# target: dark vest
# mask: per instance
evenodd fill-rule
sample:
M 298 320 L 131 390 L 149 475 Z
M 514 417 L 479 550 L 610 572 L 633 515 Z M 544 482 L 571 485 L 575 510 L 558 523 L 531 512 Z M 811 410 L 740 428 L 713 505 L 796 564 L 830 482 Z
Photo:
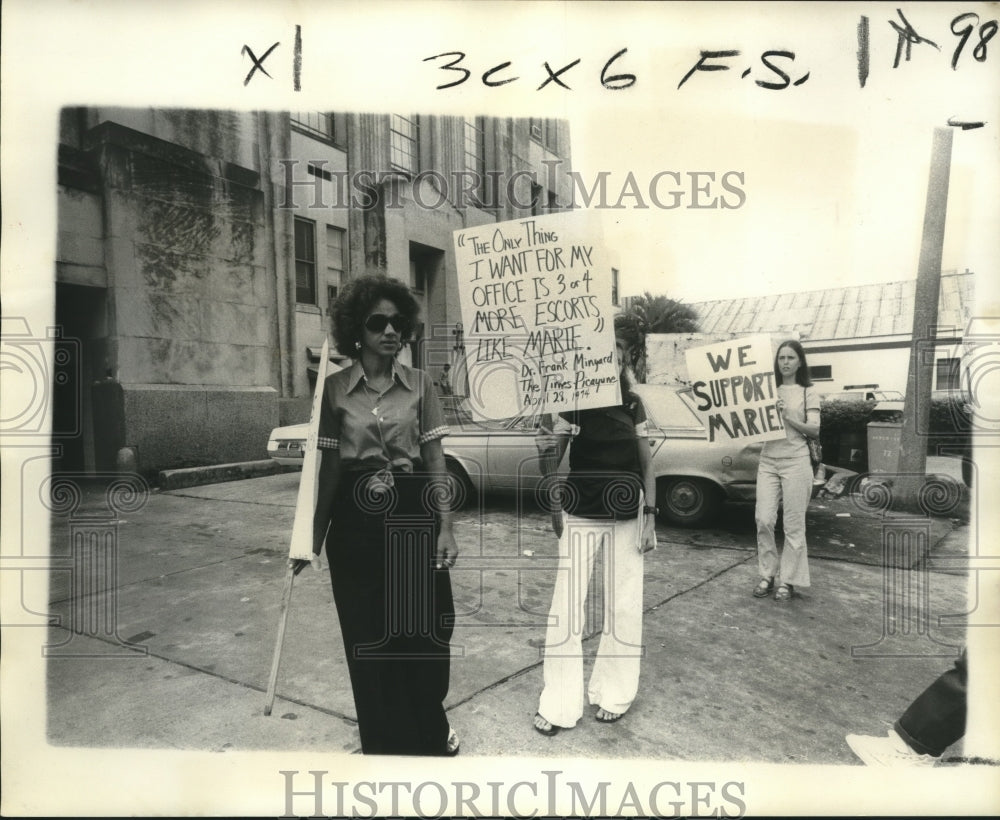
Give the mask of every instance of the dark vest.
M 639 442 L 634 427 L 646 417 L 637 398 L 627 396 L 626 403 L 620 406 L 590 409 L 563 414 L 564 419 L 579 426 L 580 432 L 570 443 L 569 466 L 563 507 L 569 514 L 586 518 L 613 520 L 633 519 L 638 515 L 643 484 L 638 452 Z

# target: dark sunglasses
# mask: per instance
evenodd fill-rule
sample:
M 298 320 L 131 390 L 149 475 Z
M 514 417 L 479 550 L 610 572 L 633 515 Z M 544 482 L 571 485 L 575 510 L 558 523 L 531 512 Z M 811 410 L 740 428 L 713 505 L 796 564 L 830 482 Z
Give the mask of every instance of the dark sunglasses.
M 379 313 L 376 313 L 369 316 L 365 321 L 364 325 L 367 330 L 373 333 L 382 333 L 391 322 L 394 329 L 402 335 L 405 335 L 408 329 L 408 322 L 401 314 L 395 314 L 391 316 Z

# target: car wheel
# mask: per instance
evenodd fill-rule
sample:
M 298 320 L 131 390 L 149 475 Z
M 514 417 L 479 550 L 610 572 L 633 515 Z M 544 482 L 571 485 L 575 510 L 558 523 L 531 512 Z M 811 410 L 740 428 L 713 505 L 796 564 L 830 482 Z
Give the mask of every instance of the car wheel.
M 702 479 L 689 477 L 673 477 L 658 481 L 658 505 L 661 518 L 672 524 L 688 527 L 698 526 L 705 522 L 717 509 L 721 501 L 719 490 L 713 483 Z
M 450 484 L 450 496 L 452 500 L 451 509 L 456 510 L 461 509 L 476 497 L 476 491 L 469 477 L 458 463 L 451 460 L 446 460 L 447 473 Z

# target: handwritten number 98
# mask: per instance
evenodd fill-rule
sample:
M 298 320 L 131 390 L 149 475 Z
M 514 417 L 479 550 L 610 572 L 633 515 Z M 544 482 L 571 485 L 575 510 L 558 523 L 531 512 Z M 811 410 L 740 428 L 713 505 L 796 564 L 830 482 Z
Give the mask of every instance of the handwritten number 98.
M 969 38 L 975 30 L 975 25 L 979 20 L 978 14 L 970 12 L 958 16 L 952 20 L 951 31 L 961 38 L 954 52 L 951 63 L 953 70 L 957 67 L 958 60 Z M 973 58 L 979 62 L 984 62 L 987 56 L 987 43 L 997 33 L 998 23 L 995 19 L 979 26 L 979 40 L 973 50 Z M 956 28 L 959 24 L 968 20 L 972 20 L 976 22 L 970 22 L 961 28 Z

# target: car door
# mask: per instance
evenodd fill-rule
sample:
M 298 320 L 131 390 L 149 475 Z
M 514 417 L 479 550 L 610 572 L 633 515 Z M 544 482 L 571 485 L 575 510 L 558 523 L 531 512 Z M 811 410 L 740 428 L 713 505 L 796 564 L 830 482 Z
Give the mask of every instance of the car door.
M 497 490 L 506 492 L 523 491 L 533 491 L 537 486 L 541 477 L 540 466 L 535 441 L 539 420 L 537 415 L 518 417 L 509 421 L 504 429 L 490 432 L 487 453 L 487 463 L 490 483 Z

